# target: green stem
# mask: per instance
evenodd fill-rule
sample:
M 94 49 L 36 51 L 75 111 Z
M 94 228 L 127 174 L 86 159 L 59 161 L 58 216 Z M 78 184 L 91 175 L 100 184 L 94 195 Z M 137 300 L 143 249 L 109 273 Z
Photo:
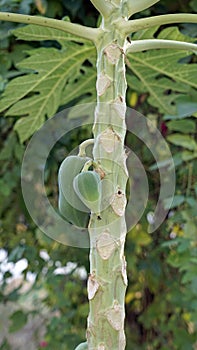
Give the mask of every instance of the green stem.
M 161 0 L 139 0 L 135 1 L 131 0 L 128 0 L 127 9 L 128 7 L 128 17 L 132 16 L 134 14 L 150 7 L 156 3 L 160 1 Z
M 165 48 L 181 50 L 186 50 L 196 52 L 197 50 L 197 45 L 195 44 L 188 43 L 179 41 L 169 40 L 152 39 L 148 39 L 146 40 L 137 40 L 127 44 L 126 47 L 126 52 L 128 53 L 141 52 L 145 50 L 156 49 L 161 49 Z
M 90 160 L 86 162 L 81 171 L 81 172 L 85 172 L 89 170 L 89 168 L 93 165 L 93 161 L 91 160 Z
M 79 154 L 77 154 L 81 157 L 85 157 L 86 155 L 86 147 L 88 147 L 90 145 L 94 144 L 94 139 L 88 139 L 86 140 L 80 144 L 79 149 Z
M 125 76 L 125 59 L 124 50 L 126 42 L 126 37 L 116 30 L 115 24 L 117 19 L 121 18 L 125 9 L 124 4 L 121 0 L 113 0 L 114 8 L 110 17 L 102 20 L 102 28 L 103 34 L 96 46 L 97 50 L 97 102 L 93 132 L 95 140 L 93 151 L 94 161 L 97 162 L 105 175 L 102 181 L 102 208 L 99 219 L 95 214 L 91 215 L 89 226 L 90 242 L 90 274 L 88 280 L 88 294 L 90 309 L 88 319 L 87 335 L 88 349 L 103 349 L 124 350 L 125 346 L 124 322 L 125 314 L 125 294 L 127 285 L 126 268 L 124 253 L 124 247 L 127 229 L 125 219 L 126 192 L 127 174 L 124 141 L 126 130 L 125 119 L 126 105 L 125 98 L 127 86 Z
M 77 24 L 75 24 L 61 20 L 58 20 L 45 17 L 37 16 L 33 16 L 13 13 L 5 12 L 0 12 L 0 21 L 6 21 L 22 23 L 29 24 L 33 24 L 51 28 L 57 29 L 77 36 L 85 39 L 92 40 L 93 42 L 97 40 L 99 33 L 99 29 L 92 28 L 84 26 Z
M 94 6 L 104 18 L 110 15 L 113 9 L 112 5 L 108 1 L 104 0 L 90 0 L 91 2 Z
M 149 28 L 160 25 L 159 26 L 167 24 L 180 23 L 197 23 L 197 14 L 191 14 L 183 13 L 181 14 L 172 14 L 162 15 L 146 18 L 137 19 L 133 20 L 126 21 L 122 19 L 121 21 L 117 22 L 117 27 L 120 31 L 126 35 L 129 35 L 130 33 L 137 32 L 137 31 Z

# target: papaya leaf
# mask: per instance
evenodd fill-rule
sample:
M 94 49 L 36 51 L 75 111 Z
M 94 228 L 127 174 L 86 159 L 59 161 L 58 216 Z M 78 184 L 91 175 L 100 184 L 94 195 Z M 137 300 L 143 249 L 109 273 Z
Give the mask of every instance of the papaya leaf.
M 39 41 L 52 40 L 56 41 L 62 45 L 62 46 L 66 45 L 66 42 L 74 41 L 75 42 L 82 43 L 86 43 L 90 42 L 86 40 L 78 37 L 69 33 L 63 32 L 60 30 L 46 27 L 42 27 L 38 25 L 26 25 L 24 26 L 14 30 L 12 30 L 12 34 L 14 34 L 17 38 L 18 39 L 28 41 Z
M 194 92 L 197 87 L 196 76 L 197 67 L 196 64 L 190 64 L 182 63 L 181 59 L 192 54 L 188 52 L 169 49 L 161 49 L 159 50 L 154 50 L 138 53 L 128 54 L 128 58 L 127 65 L 129 69 L 128 82 L 129 87 L 133 90 L 149 94 L 148 101 L 150 105 L 158 108 L 161 113 L 176 114 L 176 99 L 181 96 L 185 97 L 190 93 Z M 179 32 L 178 28 L 174 27 L 165 29 L 156 37 L 160 39 L 177 40 L 181 41 L 194 42 L 194 39 L 184 35 Z M 147 30 L 143 30 L 131 39 L 135 40 L 151 38 L 150 35 L 154 38 L 156 34 L 155 34 L 158 28 L 156 26 L 153 31 Z
M 68 103 L 85 94 L 95 97 L 95 73 L 92 64 L 95 59 L 95 50 L 93 45 L 87 42 L 82 39 L 79 45 L 76 41 L 70 41 L 76 38 L 71 35 L 66 35 L 56 30 L 46 28 L 42 29 L 35 26 L 29 26 L 15 31 L 15 35 L 17 34 L 20 39 L 37 40 L 45 40 L 54 39 L 61 45 L 61 49 L 53 48 L 42 48 L 26 51 L 29 57 L 25 59 L 17 65 L 18 69 L 24 73 L 24 75 L 12 80 L 8 85 L 0 101 L 0 111 L 7 109 L 6 116 L 15 116 L 20 117 L 15 124 L 14 129 L 18 132 L 21 142 L 23 142 L 41 127 L 47 117 L 51 117 L 57 112 L 60 105 Z M 87 61 L 89 61 L 88 65 L 86 66 Z
M 71 83 L 66 85 L 62 93 L 61 105 L 65 104 L 72 100 L 73 96 L 73 90 L 75 99 L 85 94 L 89 94 L 90 92 L 90 87 L 95 87 L 96 82 L 96 70 L 93 69 L 88 67 L 83 67 L 83 69 L 79 75 L 77 80 L 72 81 L 72 85 Z M 91 100 L 96 100 L 96 92 L 95 88 L 94 88 L 92 92 Z
M 58 30 L 32 25 L 28 25 L 13 31 L 14 35 L 20 40 L 33 41 L 42 41 L 51 40 L 57 42 L 60 48 L 42 48 L 26 51 L 28 57 L 18 64 L 18 68 L 21 76 L 11 80 L 2 96 L 0 103 L 0 111 L 6 110 L 6 116 L 16 116 L 18 119 L 15 124 L 15 130 L 18 132 L 21 142 L 25 141 L 30 136 L 43 124 L 46 118 L 49 118 L 55 114 L 60 106 L 64 106 L 69 103 L 79 101 L 95 101 L 95 94 L 96 72 L 95 68 L 96 54 L 94 46 L 88 41 L 78 38 L 73 35 L 64 33 Z M 153 50 L 148 52 L 129 54 L 127 60 L 127 64 L 130 70 L 127 75 L 128 85 L 133 90 L 149 94 L 148 102 L 160 111 L 173 115 L 177 112 L 176 100 L 181 97 L 186 97 L 188 93 L 193 94 L 197 85 L 195 77 L 196 75 L 196 64 L 179 63 L 184 56 L 188 56 L 188 52 L 173 50 Z M 195 40 L 182 34 L 174 27 L 164 29 L 157 37 L 161 39 L 171 39 L 175 40 L 192 42 Z M 154 37 L 158 28 L 156 27 L 141 31 L 135 34 L 132 39 L 144 39 Z

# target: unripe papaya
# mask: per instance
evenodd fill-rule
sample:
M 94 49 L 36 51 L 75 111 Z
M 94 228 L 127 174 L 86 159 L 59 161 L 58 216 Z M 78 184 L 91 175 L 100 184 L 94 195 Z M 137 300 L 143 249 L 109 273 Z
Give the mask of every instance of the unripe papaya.
M 76 193 L 83 203 L 93 212 L 99 214 L 100 212 L 100 208 L 101 186 L 101 180 L 99 174 L 94 171 L 85 171 L 80 173 L 74 178 L 73 183 L 74 189 Z
M 74 349 L 76 350 L 88 350 L 88 344 L 89 343 L 85 342 L 80 344 L 77 346 L 78 347 Z
M 79 174 L 85 164 L 90 158 L 85 157 L 73 156 L 69 156 L 61 163 L 58 174 L 58 181 L 59 191 L 58 206 L 60 214 L 69 222 L 74 225 L 80 227 L 87 227 L 89 219 L 89 210 L 76 194 L 73 188 L 73 180 L 75 176 Z

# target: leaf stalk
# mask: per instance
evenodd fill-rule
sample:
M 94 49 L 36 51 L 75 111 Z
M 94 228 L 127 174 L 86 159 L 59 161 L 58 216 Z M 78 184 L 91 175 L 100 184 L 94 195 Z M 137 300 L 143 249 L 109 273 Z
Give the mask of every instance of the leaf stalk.
M 181 14 L 172 14 L 162 15 L 151 17 L 132 20 L 126 21 L 122 19 L 118 22 L 117 23 L 117 27 L 123 34 L 128 35 L 137 31 L 149 28 L 156 26 L 167 25 L 165 24 L 184 23 L 197 23 L 197 14 L 191 14 L 183 13 Z
M 126 47 L 126 52 L 129 53 L 141 52 L 146 50 L 159 49 L 169 49 L 186 50 L 190 51 L 197 52 L 197 45 L 195 44 L 184 42 L 172 40 L 154 39 L 149 39 L 145 40 L 137 40 L 127 44 Z
M 80 25 L 61 20 L 58 20 L 50 18 L 38 16 L 35 16 L 20 14 L 5 12 L 0 12 L 0 20 L 3 21 L 15 22 L 20 23 L 29 24 L 33 24 L 37 25 L 56 29 L 75 35 L 84 39 L 90 40 L 94 42 L 97 40 L 100 30 L 98 29 Z

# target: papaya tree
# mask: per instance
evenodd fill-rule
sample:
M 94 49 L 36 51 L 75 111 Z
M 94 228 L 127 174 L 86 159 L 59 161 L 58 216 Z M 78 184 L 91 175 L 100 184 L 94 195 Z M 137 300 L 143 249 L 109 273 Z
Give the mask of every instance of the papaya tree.
M 146 84 L 151 68 L 146 61 L 149 72 L 143 70 L 143 51 L 173 49 L 176 54 L 170 60 L 170 67 L 165 69 L 157 56 L 150 56 L 160 73 L 176 80 L 175 86 L 171 81 L 170 89 L 187 94 L 183 85 L 187 84 L 192 88 L 196 87 L 194 68 L 182 66 L 178 68 L 177 61 L 183 57 L 181 50 L 193 53 L 197 50 L 192 38 L 187 38 L 177 30 L 169 27 L 159 33 L 158 38 L 154 37 L 160 26 L 178 23 L 197 23 L 197 15 L 184 13 L 180 14 L 169 14 L 137 19 L 131 18 L 137 13 L 144 10 L 157 3 L 160 0 L 90 0 L 100 14 L 101 20 L 98 28 L 87 27 L 64 20 L 58 20 L 44 17 L 23 15 L 14 13 L 0 12 L 0 20 L 28 24 L 28 27 L 19 28 L 13 32 L 21 40 L 57 40 L 62 48 L 61 50 L 53 49 L 46 56 L 46 49 L 36 49 L 28 53 L 30 57 L 18 66 L 28 74 L 12 80 L 8 85 L 2 97 L 0 104 L 0 111 L 7 109 L 6 115 L 21 116 L 14 125 L 22 143 L 26 140 L 44 123 L 45 116 L 50 117 L 55 113 L 60 105 L 65 105 L 85 93 L 92 95 L 92 85 L 95 81 L 95 75 L 90 66 L 94 64 L 95 50 L 97 75 L 96 82 L 96 104 L 93 131 L 93 140 L 88 140 L 82 145 L 78 156 L 68 157 L 59 172 L 59 208 L 61 213 L 68 221 L 77 226 L 88 225 L 90 244 L 90 271 L 88 282 L 89 313 L 86 336 L 88 341 L 80 344 L 76 349 L 95 349 L 99 350 L 116 349 L 124 349 L 126 345 L 124 329 L 125 310 L 124 303 L 127 284 L 126 263 L 124 255 L 124 248 L 127 230 L 125 217 L 126 197 L 126 187 L 128 176 L 126 162 L 127 156 L 124 145 L 126 130 L 126 93 L 127 87 L 126 64 L 135 76 L 134 82 L 148 91 L 153 105 L 159 108 L 173 109 L 175 97 L 169 101 L 165 98 L 161 99 L 156 87 Z M 81 202 L 91 212 L 79 222 L 79 215 L 68 206 L 65 195 L 66 182 L 65 178 L 69 173 L 74 183 L 70 182 L 71 193 L 75 193 L 77 203 Z M 92 159 L 87 158 L 84 149 L 88 143 L 93 143 Z M 165 90 L 166 85 L 163 81 L 159 89 Z M 86 59 L 89 59 L 89 65 L 83 66 Z M 83 74 L 78 76 L 82 66 Z M 77 90 L 73 92 L 77 80 Z M 104 196 L 109 190 L 109 196 Z M 27 103 L 30 108 L 26 110 Z M 132 85 L 131 75 L 129 79 Z

